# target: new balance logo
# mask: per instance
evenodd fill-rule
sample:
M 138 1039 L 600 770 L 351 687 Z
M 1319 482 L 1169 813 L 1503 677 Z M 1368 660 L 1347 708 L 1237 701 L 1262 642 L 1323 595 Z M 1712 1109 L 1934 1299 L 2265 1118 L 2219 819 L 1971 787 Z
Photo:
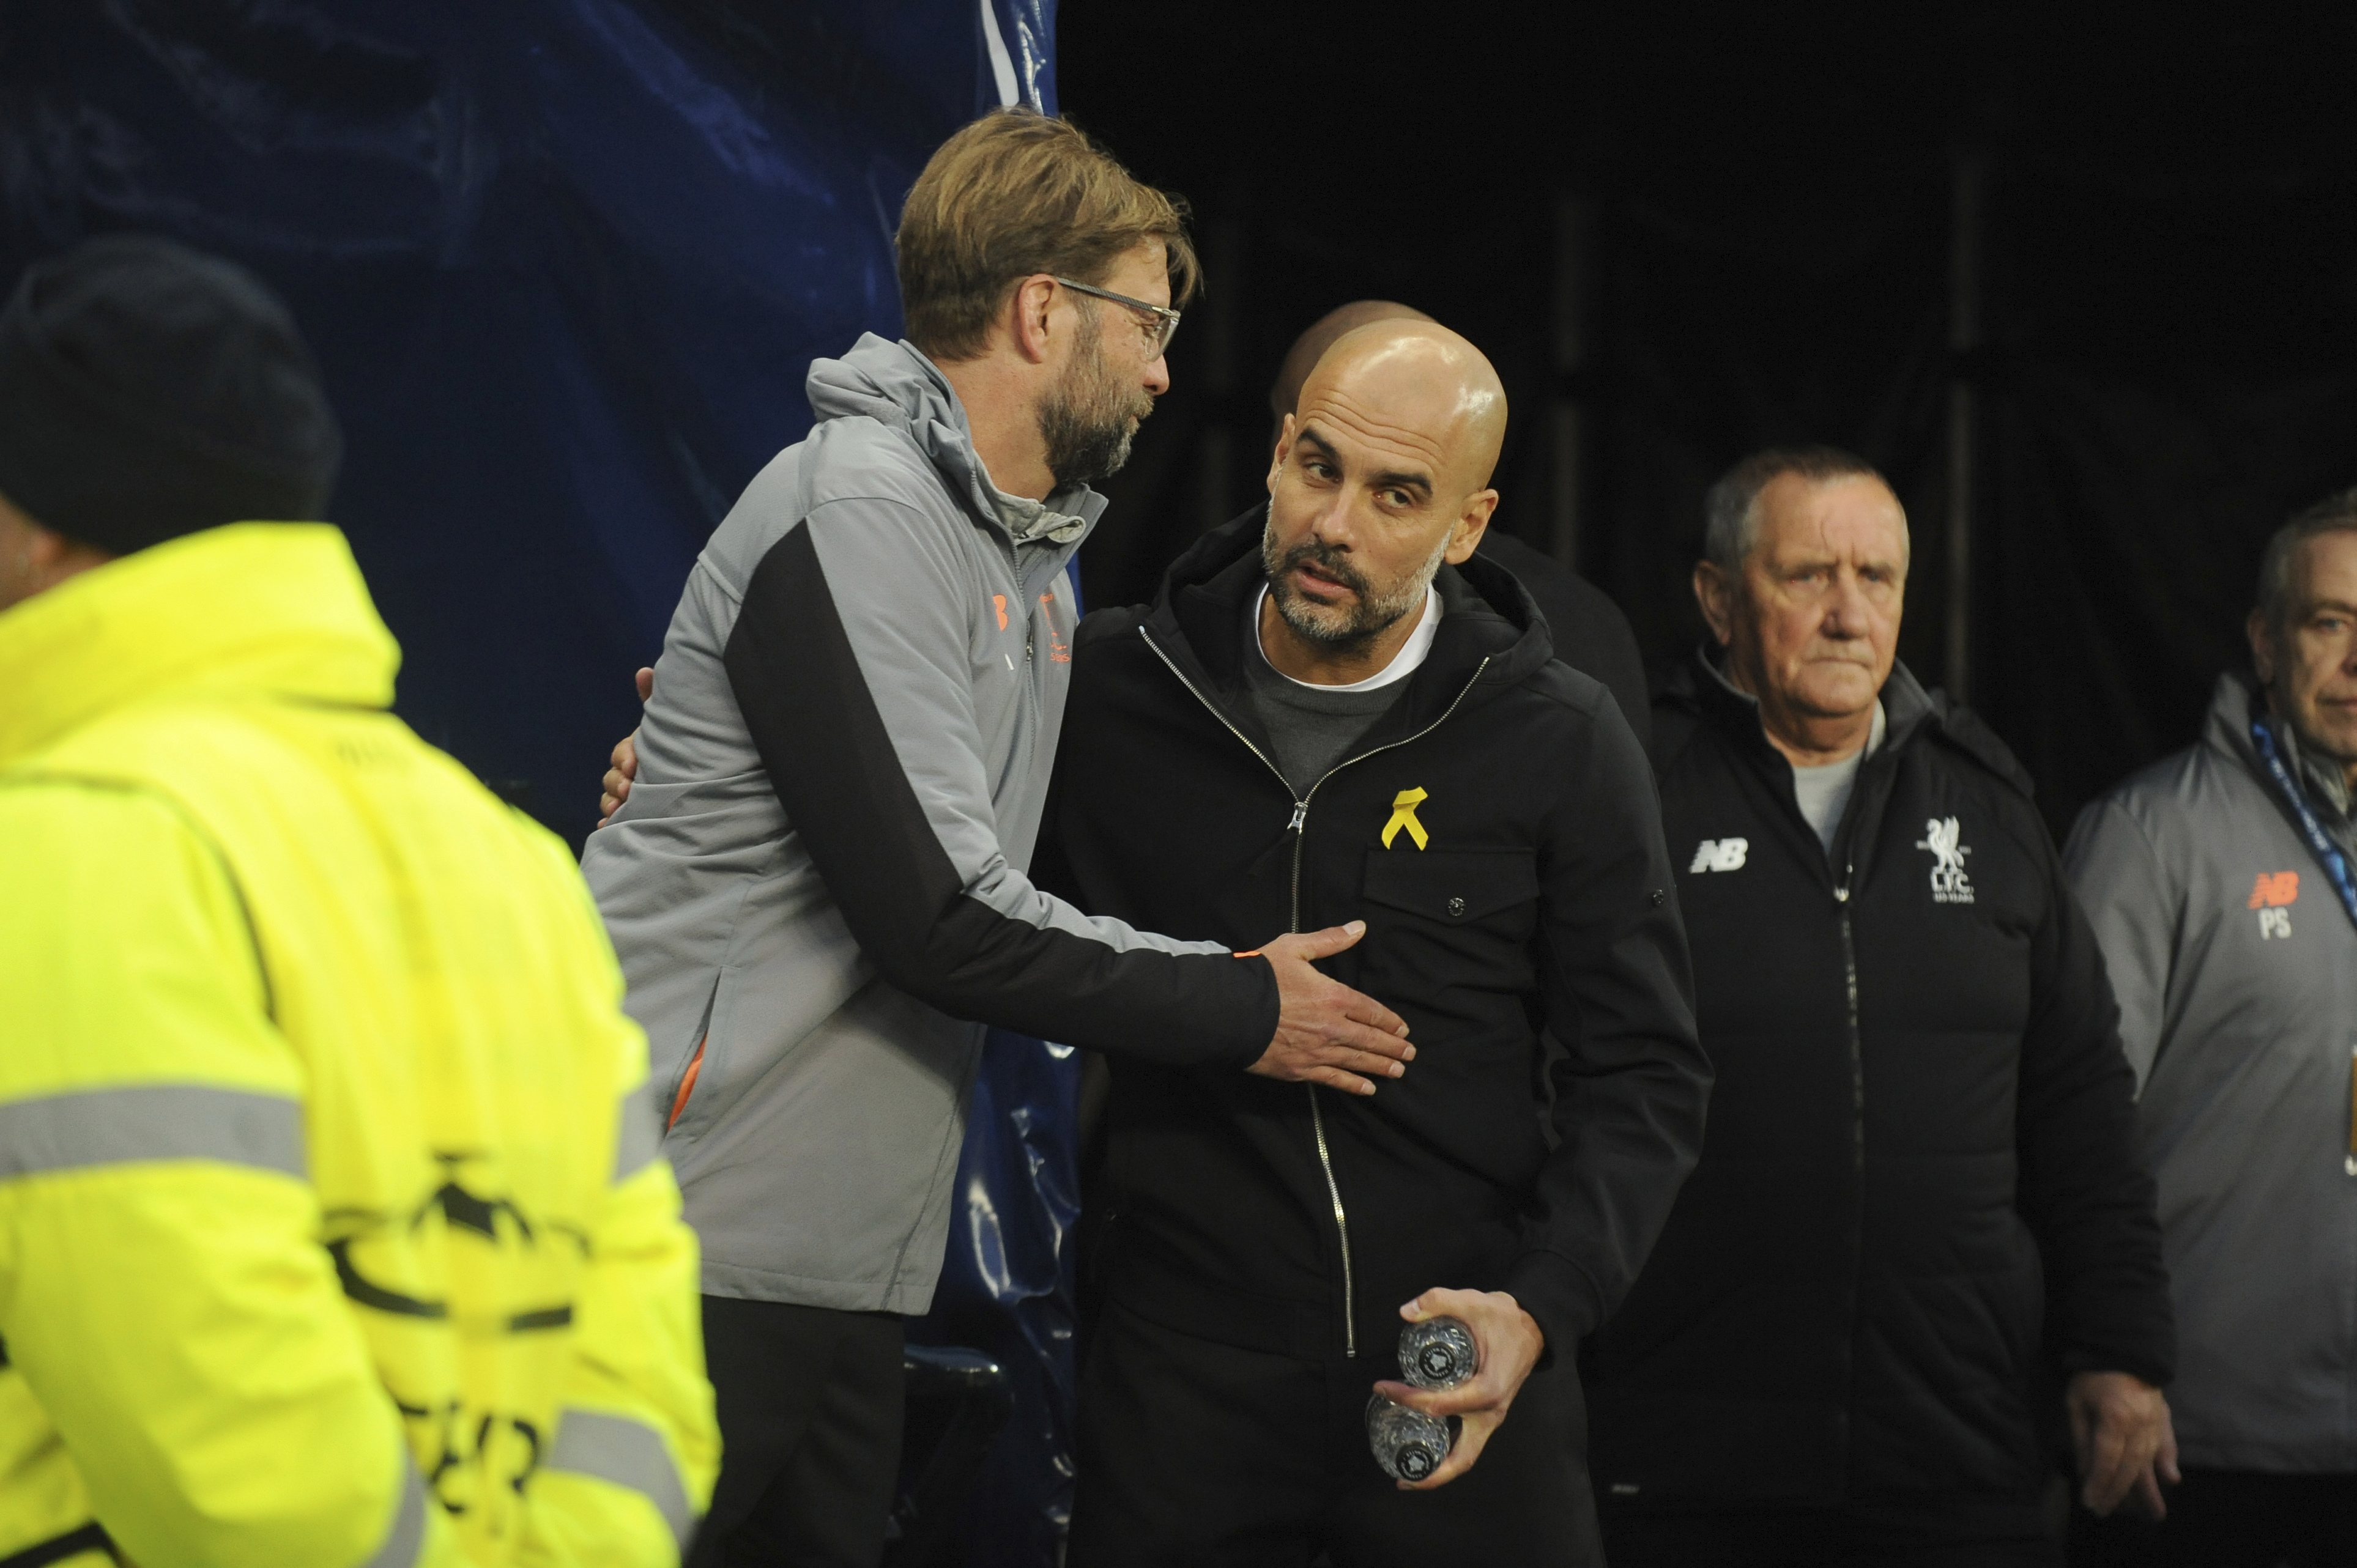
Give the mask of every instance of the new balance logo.
M 1731 837 L 1720 840 L 1704 840 L 1699 843 L 1689 868 L 1690 875 L 1710 872 L 1733 872 L 1744 867 L 1748 852 L 1748 839 L 1740 837 Z
M 1927 819 L 1927 838 L 1913 846 L 1932 853 L 1935 861 L 1930 874 L 1931 892 L 1935 904 L 1974 904 L 1975 895 L 1964 866 L 1964 859 L 1972 851 L 1962 843 L 1959 818 Z
M 2295 870 L 2271 874 L 2262 873 L 2257 875 L 2254 889 L 2248 900 L 2247 908 L 2255 910 L 2287 907 L 2297 902 L 2298 895 L 2299 875 Z
M 2298 897 L 2299 875 L 2296 871 L 2258 874 L 2246 907 L 2256 913 L 2262 940 L 2288 940 L 2291 935 L 2290 906 L 2296 903 Z

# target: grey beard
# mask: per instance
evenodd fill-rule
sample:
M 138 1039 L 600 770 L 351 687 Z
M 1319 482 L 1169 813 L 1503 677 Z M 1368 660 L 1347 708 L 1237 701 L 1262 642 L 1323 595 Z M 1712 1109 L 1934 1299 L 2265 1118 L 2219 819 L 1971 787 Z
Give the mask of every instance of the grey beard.
M 2296 710 L 2287 692 L 2268 692 L 2268 711 L 2276 721 L 2276 733 L 2289 742 L 2291 770 L 2305 789 L 2319 797 L 2342 817 L 2349 817 L 2357 802 L 2346 785 L 2346 770 L 2353 759 L 2337 755 L 2290 716 Z
M 1388 596 L 1373 594 L 1361 573 L 1349 564 L 1347 553 L 1312 542 L 1278 555 L 1270 511 L 1266 511 L 1261 553 L 1273 600 L 1288 628 L 1304 640 L 1336 653 L 1358 652 L 1423 605 L 1449 544 L 1446 535 L 1424 567 Z M 1283 573 L 1306 559 L 1352 590 L 1358 602 L 1338 620 L 1319 618 L 1322 613 L 1304 604 L 1283 581 Z
M 1152 400 L 1140 390 L 1126 389 L 1106 373 L 1101 346 L 1092 338 L 1085 355 L 1076 355 L 1056 389 L 1040 404 L 1038 418 L 1048 466 L 1059 490 L 1099 481 L 1119 471 L 1129 458 L 1134 436 L 1144 417 L 1152 412 Z

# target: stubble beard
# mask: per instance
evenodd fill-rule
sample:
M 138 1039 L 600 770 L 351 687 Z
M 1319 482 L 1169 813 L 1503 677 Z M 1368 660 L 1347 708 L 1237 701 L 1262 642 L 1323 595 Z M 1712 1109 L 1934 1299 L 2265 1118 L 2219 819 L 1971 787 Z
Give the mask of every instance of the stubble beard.
M 2357 731 L 2338 737 L 2326 732 L 2326 712 L 2320 700 L 2312 707 L 2303 703 L 2298 692 L 2304 675 L 2296 628 L 2299 618 L 2300 598 L 2296 596 L 2293 605 L 2264 629 L 2271 672 L 2258 682 L 2266 710 L 2280 727 L 2287 729 L 2304 758 L 2339 768 L 2357 790 Z
M 1077 349 L 1061 379 L 1039 407 L 1038 420 L 1049 470 L 1059 489 L 1095 483 L 1119 471 L 1127 461 L 1137 428 L 1153 409 L 1153 397 L 1135 384 L 1125 384 L 1109 371 L 1092 315 L 1083 349 Z
M 1408 615 L 1421 608 L 1449 546 L 1446 535 L 1424 566 L 1384 593 L 1374 592 L 1364 575 L 1350 564 L 1349 553 L 1312 538 L 1288 551 L 1280 551 L 1273 530 L 1273 502 L 1265 522 L 1261 553 L 1272 599 L 1286 626 L 1300 639 L 1334 654 L 1360 652 Z M 1287 573 L 1305 560 L 1352 591 L 1352 602 L 1333 607 L 1314 604 L 1293 591 Z
M 2268 685 L 2269 710 L 2287 725 L 2303 753 L 2348 772 L 2357 769 L 2357 736 L 2335 736 L 2325 732 L 2320 713 L 2312 715 L 2299 703 L 2295 688 L 2295 678 L 2285 653 L 2278 651 L 2276 679 Z

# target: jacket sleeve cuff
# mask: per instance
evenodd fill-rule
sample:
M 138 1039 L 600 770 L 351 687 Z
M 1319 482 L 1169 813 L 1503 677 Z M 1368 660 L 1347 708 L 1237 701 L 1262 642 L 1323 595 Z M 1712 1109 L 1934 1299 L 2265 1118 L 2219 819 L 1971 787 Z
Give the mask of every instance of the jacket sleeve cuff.
M 2067 1375 L 2091 1370 L 2128 1372 L 2156 1388 L 2166 1388 L 2174 1378 L 2178 1347 L 2174 1311 L 2167 1285 L 2157 1266 L 2133 1281 L 2106 1282 L 2099 1289 L 2093 1281 L 2058 1290 L 2049 1302 L 2050 1341 L 2056 1362 Z
M 1585 1270 L 1559 1253 L 1544 1251 L 1524 1252 L 1509 1273 L 1505 1289 L 1536 1322 L 1546 1342 L 1536 1368 L 1548 1368 L 1558 1355 L 1571 1356 L 1580 1339 L 1594 1330 L 1602 1318 L 1601 1293 Z
M 1257 953 L 1249 956 L 1236 955 L 1223 961 L 1245 974 L 1250 995 L 1246 1005 L 1238 1011 L 1242 1029 L 1233 1043 L 1231 1065 L 1240 1069 L 1248 1069 L 1264 1055 L 1277 1031 L 1282 1004 L 1274 965 Z
M 2115 1346 L 2103 1348 L 2075 1347 L 2062 1348 L 2057 1359 L 2065 1376 L 2101 1371 L 2129 1373 L 2152 1387 L 2166 1389 L 2173 1380 L 2173 1359 L 2150 1348 Z

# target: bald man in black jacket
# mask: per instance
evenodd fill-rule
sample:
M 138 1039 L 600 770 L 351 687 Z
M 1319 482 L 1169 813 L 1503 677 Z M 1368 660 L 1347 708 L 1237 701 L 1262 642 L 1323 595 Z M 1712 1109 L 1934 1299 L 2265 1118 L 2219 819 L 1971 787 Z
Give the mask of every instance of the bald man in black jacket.
M 1650 700 L 1642 660 L 1628 620 L 1615 602 L 1590 581 L 1532 546 L 1491 526 L 1477 546 L 1478 556 L 1505 567 L 1530 595 L 1548 625 L 1555 658 L 1599 682 L 1610 693 L 1641 746 L 1651 747 Z M 1270 388 L 1270 407 L 1275 430 L 1294 409 L 1303 384 L 1318 358 L 1344 333 L 1364 325 L 1389 320 L 1433 320 L 1427 314 L 1399 302 L 1370 299 L 1351 302 L 1333 309 L 1306 328 L 1289 349 Z
M 1694 1039 L 1682 936 L 1648 764 L 1617 704 L 1597 682 L 1553 659 L 1549 629 L 1512 575 L 1473 552 L 1497 495 L 1487 484 L 1506 416 L 1502 390 L 1478 349 L 1436 324 L 1394 320 L 1345 335 L 1318 364 L 1275 453 L 1268 503 L 1203 538 L 1171 569 L 1157 605 L 1090 616 L 1074 640 L 1072 696 L 1034 876 L 1096 910 L 1152 914 L 1188 932 L 1216 933 L 1254 919 L 1364 921 L 1349 974 L 1411 1021 L 1417 1058 L 1394 1080 L 1301 1090 L 1120 1063 L 1112 1073 L 1108 1234 L 1094 1261 L 1103 1304 L 1082 1376 L 1071 1559 L 1075 1567 L 1309 1563 L 1322 1551 L 1340 1568 L 1477 1561 L 1572 1568 L 1598 1564 L 1575 1353 L 1628 1288 L 1698 1145 L 1710 1069 Z M 1368 1453 L 1363 1412 L 1375 1390 L 1465 1423 L 1448 1461 L 1409 1489 L 1387 1480 Z M 1401 1322 L 1443 1314 L 1463 1317 L 1479 1343 L 1481 1371 L 1459 1390 L 1420 1395 L 1395 1382 Z M 1566 1041 L 1548 1133 L 1543 1125 L 1541 1029 Z

